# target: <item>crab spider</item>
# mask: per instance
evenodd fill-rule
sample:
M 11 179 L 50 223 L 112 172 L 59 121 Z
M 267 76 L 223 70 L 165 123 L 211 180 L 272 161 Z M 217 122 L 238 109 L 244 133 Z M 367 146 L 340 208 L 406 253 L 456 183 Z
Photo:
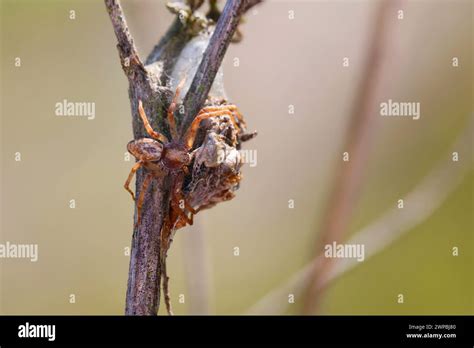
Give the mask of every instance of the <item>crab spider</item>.
M 154 176 L 160 178 L 167 173 L 172 174 L 171 214 L 173 224 L 182 219 L 187 224 L 193 225 L 193 215 L 197 213 L 186 201 L 181 190 L 185 175 L 189 172 L 188 167 L 191 163 L 193 155 L 192 149 L 201 121 L 213 117 L 228 116 L 236 128 L 240 129 L 236 122 L 236 118 L 241 125 L 245 125 L 243 118 L 235 105 L 226 105 L 208 106 L 201 109 L 187 130 L 182 135 L 178 134 L 174 114 L 181 89 L 185 83 L 182 79 L 176 91 L 167 113 L 167 118 L 170 129 L 171 142 L 165 135 L 154 130 L 150 124 L 141 100 L 138 101 L 138 111 L 147 133 L 152 138 L 142 138 L 130 141 L 127 146 L 128 151 L 136 158 L 137 162 L 132 168 L 124 186 L 137 204 L 137 219 L 136 226 L 139 226 L 141 219 L 141 212 L 146 192 Z M 141 187 L 139 196 L 135 197 L 129 186 L 134 175 L 140 167 L 145 168 L 147 173 Z M 181 209 L 180 201 L 184 202 L 184 209 Z M 187 211 L 192 215 L 188 217 Z

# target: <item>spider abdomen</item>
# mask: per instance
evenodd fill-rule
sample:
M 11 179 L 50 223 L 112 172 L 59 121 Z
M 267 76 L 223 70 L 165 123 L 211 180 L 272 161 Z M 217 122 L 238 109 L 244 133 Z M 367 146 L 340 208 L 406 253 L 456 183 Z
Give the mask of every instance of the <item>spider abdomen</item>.
M 161 159 L 163 154 L 163 144 L 153 139 L 147 138 L 140 138 L 142 139 L 134 140 L 130 141 L 127 145 L 127 149 L 133 156 L 139 160 L 146 161 L 157 161 Z

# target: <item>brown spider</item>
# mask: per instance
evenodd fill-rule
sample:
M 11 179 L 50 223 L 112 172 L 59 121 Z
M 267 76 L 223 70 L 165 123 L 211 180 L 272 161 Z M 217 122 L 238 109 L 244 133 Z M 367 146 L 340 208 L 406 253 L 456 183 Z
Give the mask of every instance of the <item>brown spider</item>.
M 164 135 L 153 130 L 143 108 L 142 101 L 139 99 L 138 108 L 140 117 L 150 138 L 143 138 L 130 141 L 127 146 L 128 151 L 138 160 L 132 168 L 124 186 L 131 195 L 137 206 L 137 219 L 135 229 L 140 225 L 142 208 L 146 191 L 153 178 L 158 178 L 171 174 L 171 191 L 169 208 L 161 229 L 161 251 L 160 260 L 162 271 L 163 289 L 167 311 L 172 315 L 168 286 L 168 278 L 166 270 L 166 256 L 175 231 L 180 228 L 193 223 L 193 217 L 199 210 L 212 206 L 215 202 L 211 201 L 195 209 L 190 205 L 182 192 L 185 176 L 190 173 L 188 168 L 198 150 L 192 151 L 194 143 L 201 121 L 210 118 L 222 116 L 227 116 L 237 132 L 241 130 L 236 121 L 241 125 L 246 126 L 243 118 L 235 105 L 223 105 L 207 106 L 200 110 L 188 129 L 182 134 L 178 136 L 174 115 L 181 88 L 185 84 L 183 79 L 177 88 L 167 113 L 171 136 L 171 141 Z M 141 166 L 145 169 L 146 174 L 137 199 L 129 187 L 131 181 L 134 175 Z M 228 185 L 239 181 L 239 174 L 231 173 L 221 180 Z M 233 193 L 223 190 L 214 200 L 226 200 L 233 197 Z M 245 141 L 251 139 L 256 133 L 250 134 L 239 134 L 240 140 Z
M 185 84 L 183 79 L 178 86 L 167 113 L 167 117 L 172 138 L 171 142 L 164 134 L 156 132 L 151 126 L 143 108 L 142 101 L 139 100 L 138 111 L 148 135 L 153 139 L 145 138 L 130 141 L 127 146 L 128 151 L 137 159 L 137 163 L 133 166 L 124 186 L 131 195 L 133 200 L 137 202 L 137 219 L 136 228 L 140 224 L 142 207 L 145 193 L 153 177 L 161 177 L 169 172 L 172 176 L 171 213 L 171 228 L 175 228 L 179 219 L 183 219 L 186 224 L 193 225 L 193 215 L 197 213 L 185 200 L 181 190 L 185 175 L 189 173 L 188 167 L 191 163 L 195 152 L 191 151 L 201 121 L 208 118 L 226 115 L 230 118 L 235 128 L 239 129 L 234 117 L 238 118 L 239 124 L 245 124 L 243 118 L 235 105 L 228 105 L 208 106 L 203 108 L 194 119 L 189 128 L 183 135 L 179 136 L 177 132 L 174 115 L 181 88 Z M 143 182 L 138 199 L 136 199 L 134 193 L 130 190 L 129 186 L 133 176 L 140 167 L 145 167 L 147 174 Z M 180 206 L 182 201 L 186 210 L 191 213 L 190 218 Z M 181 223 L 178 227 L 183 227 Z

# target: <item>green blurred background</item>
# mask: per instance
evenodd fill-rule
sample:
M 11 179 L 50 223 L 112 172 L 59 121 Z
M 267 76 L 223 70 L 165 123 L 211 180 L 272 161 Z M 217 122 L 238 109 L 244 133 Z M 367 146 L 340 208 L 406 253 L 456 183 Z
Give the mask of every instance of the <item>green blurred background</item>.
M 125 252 L 131 241 L 133 203 L 122 186 L 133 162 L 124 160 L 126 143 L 132 138 L 128 86 L 119 64 L 115 38 L 103 2 L 98 0 L 1 0 L 1 192 L 1 242 L 39 244 L 39 262 L 17 259 L 0 259 L 0 314 L 123 314 L 129 259 Z M 196 215 L 196 226 L 178 231 L 168 259 L 173 304 L 176 314 L 203 313 L 242 314 L 273 289 L 281 285 L 312 259 L 335 166 L 340 160 L 345 131 L 371 36 L 378 1 L 268 1 L 249 12 L 242 28 L 244 42 L 229 47 L 224 64 L 226 92 L 244 114 L 250 129 L 257 129 L 260 135 L 245 147 L 258 150 L 258 166 L 243 168 L 244 179 L 235 199 Z M 473 1 L 411 1 L 401 2 L 405 19 L 397 21 L 387 46 L 388 60 L 382 75 L 378 99 L 421 102 L 421 120 L 378 117 L 373 145 L 364 174 L 364 183 L 347 235 L 352 235 L 398 204 L 397 200 L 415 188 L 440 160 L 451 158 L 451 146 L 472 118 L 473 102 L 472 85 Z M 460 153 L 460 162 L 450 164 L 468 166 L 467 174 L 432 215 L 372 258 L 335 280 L 327 290 L 319 314 L 473 314 L 473 191 L 472 146 Z M 174 19 L 160 0 L 123 0 L 123 8 L 141 56 L 145 57 Z M 63 100 L 96 103 L 96 119 L 55 116 L 55 104 Z M 284 313 L 299 313 L 302 297 L 296 296 L 294 305 L 284 296 L 276 298 L 275 306 L 286 303 Z M 459 57 L 460 67 L 452 68 L 451 57 Z M 350 57 L 350 67 L 342 67 L 342 57 Z M 399 292 L 406 296 L 403 304 L 396 303 Z M 452 257 L 452 247 L 459 246 L 460 255 Z M 288 105 L 295 105 L 295 115 L 288 115 Z M 76 199 L 76 209 L 69 209 L 70 199 Z M 22 162 L 14 161 L 15 153 L 21 152 Z M 295 209 L 288 209 L 289 199 L 295 200 Z M 15 57 L 21 57 L 21 67 L 15 67 Z M 240 256 L 234 256 L 234 247 L 240 247 Z M 185 303 L 179 303 L 179 294 L 185 294 Z M 71 9 L 77 14 L 74 20 L 69 19 Z M 75 295 L 76 303 L 69 303 L 71 293 Z M 295 18 L 289 21 L 289 11 L 294 11 Z

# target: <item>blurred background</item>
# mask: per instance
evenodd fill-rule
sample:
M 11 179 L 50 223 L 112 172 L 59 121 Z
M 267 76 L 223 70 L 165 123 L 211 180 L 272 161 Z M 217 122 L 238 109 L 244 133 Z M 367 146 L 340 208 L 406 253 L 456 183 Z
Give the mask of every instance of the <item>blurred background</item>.
M 102 0 L 1 0 L 1 243 L 39 244 L 38 262 L 21 259 L 0 259 L 0 314 L 122 314 L 124 309 L 134 204 L 122 186 L 134 162 L 125 160 L 126 144 L 132 137 L 128 85 L 119 63 L 115 37 Z M 198 214 L 193 227 L 179 230 L 169 253 L 168 263 L 174 312 L 178 314 L 301 314 L 305 299 L 297 277 L 317 254 L 322 222 L 342 156 L 353 107 L 364 72 L 380 1 L 269 1 L 249 11 L 242 26 L 243 42 L 230 46 L 224 62 L 225 89 L 231 101 L 239 105 L 250 129 L 260 134 L 244 148 L 257 151 L 257 166 L 244 166 L 242 183 L 235 199 Z M 322 295 L 317 314 L 473 314 L 473 219 L 472 120 L 473 102 L 472 85 L 473 1 L 427 1 L 401 0 L 385 20 L 391 28 L 382 43 L 386 58 L 379 71 L 376 95 L 369 101 L 374 109 L 388 99 L 421 103 L 421 119 L 373 117 L 371 140 L 345 238 L 357 238 L 357 234 L 375 221 L 388 230 L 400 220 L 396 216 L 384 222 L 384 215 L 434 175 L 422 199 L 403 208 L 417 217 L 426 206 L 430 211 L 379 249 L 365 249 L 374 256 L 335 276 Z M 174 19 L 161 0 L 122 0 L 125 14 L 140 54 L 146 56 Z M 55 104 L 64 100 L 95 103 L 95 118 L 55 116 Z M 459 152 L 459 161 L 452 161 L 452 151 Z M 404 304 L 397 303 L 399 293 L 404 295 Z M 459 256 L 453 256 L 453 247 L 458 247 Z M 342 65 L 345 57 L 349 57 L 349 66 Z M 458 57 L 458 67 L 453 66 L 453 57 Z M 22 161 L 14 160 L 19 151 Z M 439 167 L 445 175 L 437 176 Z

